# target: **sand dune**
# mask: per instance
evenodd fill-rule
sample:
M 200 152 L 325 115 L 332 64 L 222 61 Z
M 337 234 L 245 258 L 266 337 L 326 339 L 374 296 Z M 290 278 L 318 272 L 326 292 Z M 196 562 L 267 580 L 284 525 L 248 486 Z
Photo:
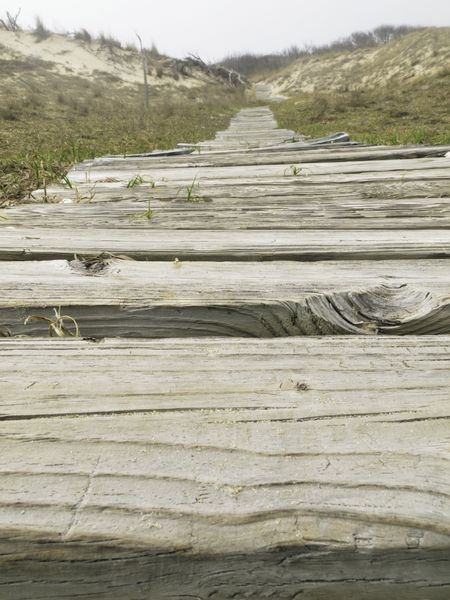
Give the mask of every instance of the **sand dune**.
M 292 94 L 303 92 L 356 89 L 374 87 L 392 82 L 394 86 L 425 74 L 429 75 L 442 69 L 450 67 L 450 28 L 427 28 L 427 29 L 412 33 L 384 45 L 373 48 L 314 55 L 302 58 L 267 79 L 265 83 L 271 83 L 273 94 Z

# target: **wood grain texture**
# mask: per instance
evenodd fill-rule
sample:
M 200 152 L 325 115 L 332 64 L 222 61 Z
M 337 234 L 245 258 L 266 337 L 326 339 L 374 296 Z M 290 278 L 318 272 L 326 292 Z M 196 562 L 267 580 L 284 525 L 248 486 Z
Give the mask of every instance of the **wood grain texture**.
M 142 185 L 131 189 L 127 188 L 125 182 L 102 180 L 95 183 L 79 183 L 72 190 L 62 186 L 55 186 L 48 188 L 47 200 L 53 205 L 71 201 L 81 205 L 108 201 L 111 205 L 116 201 L 140 199 L 153 202 L 158 200 L 175 203 L 183 203 L 187 208 L 209 203 L 215 200 L 239 199 L 243 203 L 283 198 L 301 202 L 305 200 L 314 201 L 359 199 L 363 201 L 367 199 L 385 201 L 389 200 L 423 198 L 429 201 L 450 196 L 450 185 L 448 177 L 414 178 L 410 180 L 404 177 L 377 179 L 348 180 L 337 185 L 330 181 L 314 182 L 307 178 L 289 177 L 285 176 L 275 181 L 256 181 L 247 182 L 236 180 L 213 182 L 194 189 L 198 200 L 194 202 L 187 202 L 186 186 L 176 182 L 156 181 L 154 187 L 150 180 Z M 43 190 L 36 190 L 28 202 L 43 202 L 45 198 Z
M 3 209 L 2 214 L 5 218 L 0 221 L 0 242 L 3 248 L 7 247 L 6 241 L 9 237 L 12 251 L 16 247 L 13 243 L 14 236 L 39 237 L 42 229 L 54 230 L 54 237 L 61 230 L 87 228 L 97 230 L 90 232 L 93 244 L 100 238 L 102 229 L 108 229 L 110 235 L 122 235 L 119 230 L 127 229 L 130 242 L 140 237 L 136 230 L 210 230 L 270 230 L 276 235 L 282 230 L 331 230 L 330 234 L 344 230 L 411 230 L 450 229 L 450 197 L 426 197 L 433 193 L 430 188 L 415 188 L 415 193 L 424 197 L 395 197 L 401 190 L 386 186 L 386 190 L 379 190 L 385 197 L 369 197 L 376 194 L 376 190 L 361 190 L 359 194 L 354 190 L 310 190 L 297 195 L 293 192 L 276 195 L 256 195 L 252 189 L 246 198 L 219 196 L 217 192 L 209 193 L 208 201 L 191 203 L 176 197 L 169 197 L 167 193 L 152 192 L 151 199 L 152 216 L 150 220 L 142 217 L 147 208 L 149 193 L 147 189 L 132 191 L 96 189 L 95 201 L 88 203 L 76 203 L 72 194 L 65 194 L 66 201 L 56 204 L 27 204 Z M 428 237 L 428 233 L 416 233 L 417 244 Z M 31 229 L 39 235 L 28 235 Z M 440 195 L 440 190 L 434 190 L 435 196 Z M 69 236 L 61 231 L 61 235 Z
M 72 202 L 79 204 L 136 200 L 159 202 L 184 205 L 187 211 L 218 200 L 224 202 L 229 199 L 240 199 L 243 206 L 249 203 L 273 200 L 275 209 L 280 198 L 291 199 L 294 203 L 341 200 L 345 201 L 356 198 L 363 202 L 367 200 L 385 205 L 387 219 L 389 219 L 389 201 L 424 198 L 429 202 L 450 196 L 450 161 L 444 157 L 418 160 L 364 161 L 337 163 L 299 163 L 287 166 L 283 164 L 229 167 L 202 167 L 140 168 L 131 166 L 127 171 L 119 165 L 93 169 L 88 165 L 79 165 L 78 170 L 70 174 L 72 189 L 62 186 L 53 186 L 47 189 L 47 196 L 41 189 L 32 194 L 32 201 L 49 201 L 53 204 Z M 127 187 L 128 182 L 138 175 L 144 178 L 144 184 L 131 188 Z M 189 186 L 194 201 L 187 202 Z M 296 176 L 292 175 L 294 167 L 302 170 Z M 439 211 L 429 213 L 429 217 L 439 216 Z M 320 215 L 317 205 L 313 210 L 313 214 Z M 371 163 L 378 163 L 372 170 Z M 328 168 L 330 172 L 324 172 L 324 167 Z M 426 160 L 430 161 L 428 165 L 423 164 Z
M 213 335 L 263 337 L 345 334 L 442 334 L 450 332 L 450 260 L 385 261 L 263 262 L 138 262 L 100 257 L 86 265 L 79 261 L 0 262 L 2 297 L 0 301 L 0 325 L 3 335 L 47 335 L 49 322 L 37 321 L 25 324 L 28 315 L 52 317 L 54 308 L 62 307 L 64 313 L 76 319 L 84 336 L 175 337 L 209 336 Z
M 182 184 L 190 184 L 195 178 L 200 185 L 222 181 L 228 182 L 239 181 L 244 185 L 252 181 L 266 183 L 289 178 L 301 181 L 306 179 L 315 182 L 332 180 L 336 183 L 355 181 L 397 179 L 410 181 L 422 178 L 450 178 L 450 162 L 447 158 L 433 157 L 432 158 L 361 161 L 311 163 L 299 162 L 300 174 L 294 178 L 285 170 L 284 165 L 274 164 L 258 164 L 231 166 L 186 167 L 180 166 L 154 166 L 144 163 L 140 166 L 115 164 L 102 167 L 88 164 L 81 164 L 70 171 L 68 177 L 73 184 L 94 183 L 112 179 L 127 183 L 132 176 L 136 174 L 158 181 L 176 182 Z
M 0 590 L 10 599 L 92 597 L 127 600 L 150 598 L 280 598 L 345 599 L 349 597 L 381 599 L 395 589 L 396 598 L 445 600 L 450 584 L 450 492 L 449 365 L 450 336 L 410 338 L 320 338 L 253 341 L 234 340 L 108 341 L 101 342 L 8 340 L 0 342 L 1 453 L 0 530 Z
M 222 260 L 233 261 L 284 260 L 289 259 L 305 261 L 336 260 L 359 260 L 442 258 L 450 258 L 450 233 L 449 229 L 409 230 L 307 230 L 303 231 L 285 230 L 243 230 L 238 228 L 233 230 L 177 230 L 157 229 L 151 226 L 135 229 L 131 226 L 125 229 L 107 228 L 81 228 L 79 223 L 77 229 L 66 227 L 58 229 L 53 221 L 43 228 L 3 228 L 0 240 L 0 258 L 6 260 L 30 260 L 73 259 L 75 255 L 93 255 L 105 252 L 127 256 L 140 260 L 172 260 L 176 257 L 180 260 Z M 240 225 L 237 217 L 235 227 Z
M 403 159 L 434 157 L 444 157 L 446 153 L 450 151 L 450 145 L 416 146 L 351 146 L 343 147 L 339 145 L 330 147 L 306 148 L 299 144 L 285 144 L 281 147 L 266 149 L 257 148 L 250 150 L 203 152 L 197 152 L 179 149 L 175 155 L 168 155 L 159 153 L 151 155 L 134 155 L 102 157 L 84 161 L 81 165 L 94 167 L 117 166 L 121 165 L 131 168 L 138 168 L 143 165 L 149 167 L 166 166 L 195 166 L 199 167 L 248 165 L 255 164 L 294 164 L 298 161 L 303 162 L 324 162 L 361 161 Z

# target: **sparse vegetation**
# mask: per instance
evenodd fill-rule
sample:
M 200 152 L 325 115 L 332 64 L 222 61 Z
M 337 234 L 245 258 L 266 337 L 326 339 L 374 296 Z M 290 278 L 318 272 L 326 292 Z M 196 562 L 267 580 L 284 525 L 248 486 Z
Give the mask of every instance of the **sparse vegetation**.
M 153 215 L 153 211 L 151 207 L 151 200 L 148 200 L 148 204 L 146 212 L 130 215 L 131 220 L 140 220 L 142 219 L 147 220 L 151 220 L 151 219 Z
M 99 42 L 101 47 L 107 48 L 110 52 L 112 54 L 113 54 L 115 50 L 121 50 L 122 46 L 121 41 L 111 36 L 108 36 L 104 34 L 100 34 L 98 41 Z
M 217 129 L 225 128 L 234 112 L 245 104 L 246 100 L 240 91 L 216 86 L 205 87 L 200 97 L 195 89 L 185 89 L 183 99 L 167 98 L 163 90 L 153 95 L 151 112 L 142 112 L 141 90 L 112 85 L 99 77 L 93 89 L 86 90 L 80 77 L 54 74 L 39 66 L 30 78 L 36 89 L 35 95 L 41 104 L 38 111 L 33 103 L 26 105 L 21 102 L 5 106 L 0 112 L 0 205 L 16 201 L 33 190 L 47 186 L 53 181 L 61 179 L 71 164 L 102 155 L 136 153 L 175 147 L 179 141 L 195 143 L 212 137 Z M 14 91 L 19 99 L 26 88 L 19 85 Z M 75 100 L 81 96 L 88 110 L 83 110 Z M 55 85 L 56 81 L 64 91 L 64 100 Z
M 133 188 L 140 185 L 144 183 L 144 180 L 142 176 L 138 175 L 136 175 L 129 180 L 127 184 L 127 188 Z
M 6 14 L 4 18 L 0 18 L 0 29 L 5 29 L 3 30 L 17 32 L 22 30 L 18 23 L 18 19 L 22 10 L 18 9 L 20 10 L 15 14 L 6 11 Z
M 33 30 L 33 34 L 35 37 L 37 41 L 42 41 L 49 37 L 51 35 L 51 31 L 46 28 L 40 16 L 36 17 L 35 26 Z
M 95 183 L 93 186 L 86 191 L 80 191 L 79 187 L 74 187 L 75 195 L 75 202 L 79 203 L 86 202 L 91 202 L 94 198 L 96 194 L 95 187 Z
M 300 175 L 303 169 L 302 168 L 295 165 L 290 165 L 289 167 L 285 169 L 284 174 L 286 176 L 295 176 L 293 177 Z
M 124 80 L 112 72 L 94 71 L 95 83 L 66 69 L 66 75 L 54 68 L 54 64 L 34 57 L 17 57 L 12 53 L 0 61 L 0 206 L 13 203 L 37 189 L 44 189 L 44 199 L 51 201 L 46 190 L 51 183 L 62 178 L 71 164 L 106 154 L 125 154 L 172 148 L 181 141 L 194 143 L 212 137 L 217 129 L 225 128 L 234 112 L 248 103 L 242 91 L 212 80 L 208 86 L 202 74 L 201 88 L 189 87 L 189 80 L 179 95 L 166 79 L 166 74 L 173 81 L 171 74 L 184 72 L 182 77 L 188 79 L 200 71 L 190 63 L 161 56 L 156 47 L 146 50 L 152 70 L 162 69 L 164 81 L 151 89 L 151 110 L 144 112 L 142 105 L 143 85 L 124 85 Z M 98 43 L 113 53 L 121 52 L 120 57 L 126 63 L 121 43 L 110 36 L 102 35 L 98 39 L 82 28 L 69 37 L 91 44 Z M 50 33 L 39 17 L 32 32 L 37 40 L 44 40 Z M 6 15 L 0 23 L 3 29 L 20 30 L 16 15 Z M 84 192 L 80 193 L 80 201 L 89 200 Z
M 51 337 L 55 336 L 60 337 L 79 337 L 80 333 L 79 327 L 77 321 L 72 317 L 68 315 L 61 315 L 61 308 L 54 308 L 53 310 L 55 315 L 53 318 L 40 315 L 30 315 L 24 320 L 24 325 L 28 325 L 31 321 L 39 321 L 48 324 L 48 335 Z M 68 325 L 65 325 L 67 321 Z
M 247 77 L 260 79 L 291 64 L 300 58 L 346 51 L 352 51 L 382 45 L 404 36 L 414 31 L 421 31 L 424 27 L 381 25 L 373 30 L 355 32 L 349 36 L 321 46 L 306 45 L 302 48 L 292 46 L 281 52 L 272 54 L 262 55 L 251 53 L 238 54 L 229 56 L 220 61 L 220 65 L 237 71 Z
M 195 201 L 199 198 L 198 197 L 195 193 L 195 189 L 200 187 L 200 183 L 198 182 L 197 181 L 197 176 L 195 176 L 191 184 L 186 187 L 186 200 L 189 202 Z
M 91 34 L 84 28 L 80 30 L 75 32 L 74 37 L 75 39 L 80 40 L 89 44 L 93 41 L 93 38 Z
M 137 175 L 133 177 L 127 182 L 127 188 L 133 188 L 144 184 L 148 184 L 151 188 L 155 188 L 156 186 L 156 181 L 152 179 L 147 179 L 141 176 L 141 175 Z
M 148 55 L 149 53 L 150 57 L 156 58 L 160 58 L 162 56 L 158 50 L 158 49 L 155 43 L 153 42 L 151 47 L 149 51 L 148 49 Z
M 450 70 L 444 69 L 438 74 L 419 78 L 412 82 L 401 85 L 354 91 L 334 91 L 315 93 L 306 93 L 295 96 L 279 104 L 274 104 L 272 108 L 280 126 L 301 132 L 312 137 L 318 137 L 338 131 L 347 131 L 352 139 L 371 144 L 450 144 L 450 116 L 447 107 L 450 90 Z
M 63 175 L 61 179 L 64 186 L 65 184 L 69 189 L 73 189 L 73 185 L 71 181 L 70 180 L 67 175 Z
M 180 190 L 181 193 L 181 191 L 185 191 L 185 198 L 187 202 L 198 202 L 201 198 L 197 195 L 196 190 L 200 189 L 200 183 L 197 179 L 197 175 L 196 174 L 192 182 L 183 189 L 185 190 Z

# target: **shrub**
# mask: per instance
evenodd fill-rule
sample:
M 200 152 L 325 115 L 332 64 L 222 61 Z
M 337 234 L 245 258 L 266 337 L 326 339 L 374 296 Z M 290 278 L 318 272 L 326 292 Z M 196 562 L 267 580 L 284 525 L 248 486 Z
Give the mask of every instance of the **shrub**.
M 92 35 L 84 28 L 80 30 L 76 32 L 75 31 L 74 37 L 75 39 L 83 41 L 89 44 L 92 42 Z
M 7 31 L 22 31 L 21 27 L 18 24 L 18 18 L 20 14 L 21 10 L 19 10 L 15 15 L 7 11 L 5 17 L 0 19 L 0 29 L 3 29 Z
M 155 43 L 152 43 L 152 45 L 148 53 L 152 58 L 160 58 L 161 56 L 161 54 L 159 52 Z
M 45 26 L 43 22 L 40 17 L 36 17 L 35 27 L 33 30 L 33 34 L 37 40 L 37 41 L 41 41 L 51 36 L 51 32 Z
M 111 36 L 107 36 L 103 34 L 100 34 L 99 39 L 100 46 L 103 48 L 107 48 L 109 50 L 111 54 L 113 54 L 115 50 L 119 50 L 122 49 L 122 45 L 120 41 L 118 39 L 114 38 Z

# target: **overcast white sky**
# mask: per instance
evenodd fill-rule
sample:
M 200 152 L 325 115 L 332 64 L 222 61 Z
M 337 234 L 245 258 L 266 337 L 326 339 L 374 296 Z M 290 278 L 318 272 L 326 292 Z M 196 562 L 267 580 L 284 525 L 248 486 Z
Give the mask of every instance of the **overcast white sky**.
M 159 50 L 173 56 L 183 57 L 190 52 L 196 53 L 206 60 L 215 60 L 229 54 L 247 51 L 262 53 L 281 50 L 292 45 L 317 44 L 329 42 L 358 30 L 369 30 L 381 24 L 400 24 L 450 26 L 450 0 L 444 0 L 125 0 L 77 0 L 69 2 L 62 0 L 1 0 L 0 13 L 22 9 L 20 21 L 25 26 L 32 25 L 38 13 L 49 28 L 59 30 L 72 30 L 83 27 L 95 33 L 102 32 L 113 35 L 126 42 L 136 40 L 134 32 L 138 30 L 147 45 L 155 42 Z

